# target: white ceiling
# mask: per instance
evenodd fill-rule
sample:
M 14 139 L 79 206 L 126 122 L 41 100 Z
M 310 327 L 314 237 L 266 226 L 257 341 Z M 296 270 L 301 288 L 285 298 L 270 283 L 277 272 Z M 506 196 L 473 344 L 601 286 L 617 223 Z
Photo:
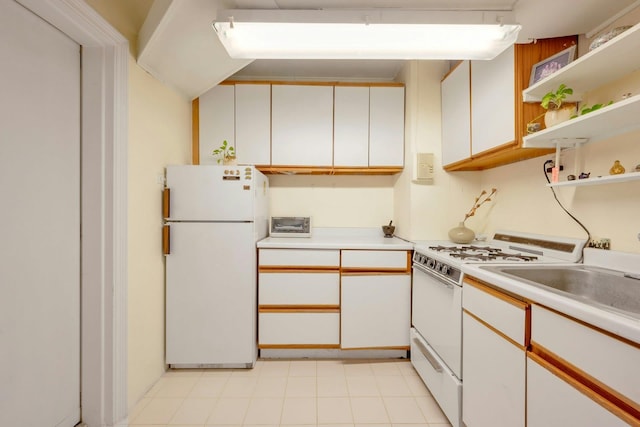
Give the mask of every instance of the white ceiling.
M 155 0 L 139 35 L 138 63 L 157 78 L 174 87 L 189 98 L 197 97 L 226 78 L 243 79 L 330 80 L 360 80 L 375 81 L 394 80 L 404 61 L 356 60 L 352 61 L 306 60 L 259 60 L 253 61 L 230 59 L 210 26 L 215 17 L 216 9 L 234 8 L 251 9 L 274 8 L 288 9 L 393 8 L 432 10 L 499 10 L 514 11 L 517 22 L 523 27 L 519 35 L 518 43 L 525 43 L 535 39 L 587 33 L 621 11 L 640 4 L 638 0 L 380 0 Z

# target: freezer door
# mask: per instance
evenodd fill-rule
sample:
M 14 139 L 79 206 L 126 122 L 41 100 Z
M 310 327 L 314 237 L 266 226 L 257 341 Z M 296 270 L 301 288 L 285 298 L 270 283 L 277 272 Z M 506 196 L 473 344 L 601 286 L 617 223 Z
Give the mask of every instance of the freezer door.
M 190 365 L 207 364 L 240 366 L 254 364 L 257 354 L 257 340 L 256 319 L 257 313 L 256 256 L 253 223 L 174 223 L 170 225 L 171 251 L 166 257 L 166 363 L 173 365 Z
M 169 190 L 169 215 L 166 219 L 173 221 L 253 221 L 255 214 L 254 202 L 257 194 L 267 193 L 267 187 L 265 183 L 259 184 L 265 188 L 256 188 L 256 175 L 263 175 L 252 166 L 183 165 L 181 166 L 168 166 L 166 172 L 166 185 Z

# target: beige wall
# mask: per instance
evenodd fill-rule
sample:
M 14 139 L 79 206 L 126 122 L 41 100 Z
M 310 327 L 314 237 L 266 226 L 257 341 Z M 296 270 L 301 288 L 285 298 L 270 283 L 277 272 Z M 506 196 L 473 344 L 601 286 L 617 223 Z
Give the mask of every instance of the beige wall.
M 189 101 L 152 77 L 137 65 L 132 55 L 129 64 L 129 94 L 128 209 L 129 213 L 128 233 L 128 400 L 130 409 L 139 400 L 164 372 L 164 258 L 161 252 L 161 195 L 162 185 L 157 178 L 164 176 L 164 167 L 168 164 L 189 164 L 191 154 L 191 105 Z M 87 0 L 89 4 L 129 40 L 132 53 L 137 42 L 137 31 L 144 18 L 145 3 L 149 6 L 151 1 L 108 0 Z

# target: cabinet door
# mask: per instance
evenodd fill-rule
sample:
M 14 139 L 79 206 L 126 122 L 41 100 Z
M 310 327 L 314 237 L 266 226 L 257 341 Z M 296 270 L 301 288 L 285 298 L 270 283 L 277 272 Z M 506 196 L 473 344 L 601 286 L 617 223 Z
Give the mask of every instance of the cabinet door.
M 442 164 L 447 165 L 470 157 L 471 143 L 471 111 L 470 88 L 470 61 L 463 61 L 441 82 L 441 115 L 442 137 Z
M 525 364 L 526 358 L 524 350 L 509 342 L 465 312 L 463 312 L 463 370 L 464 376 L 463 399 L 463 422 L 470 427 L 513 427 L 525 425 L 525 381 L 526 377 Z
M 527 427 L 555 427 L 578 426 L 584 427 L 619 426 L 629 425 L 580 391 L 529 357 L 527 363 Z M 467 380 L 465 376 L 465 389 L 467 386 Z
M 515 140 L 515 70 L 514 47 L 512 46 L 491 61 L 471 61 L 471 116 L 472 120 L 471 133 L 471 154 L 474 155 Z
M 333 86 L 293 85 L 272 85 L 272 165 L 277 166 L 289 165 L 294 166 L 331 166 L 333 153 Z
M 405 103 L 404 96 L 404 87 L 370 87 L 369 149 L 369 166 L 373 167 L 380 166 L 404 166 L 404 107 Z
M 235 147 L 235 121 L 234 117 L 235 103 L 235 89 L 233 85 L 219 85 L 214 87 L 204 94 L 199 99 L 199 144 L 200 164 L 217 164 L 217 159 L 212 155 L 212 151 L 220 146 L 225 139 L 229 144 Z
M 369 163 L 369 87 L 348 87 L 336 86 L 335 91 L 334 145 L 334 166 L 347 166 L 366 167 Z
M 410 313 L 410 275 L 405 275 L 383 274 L 385 275 L 343 275 L 341 290 L 341 348 L 409 347 Z
M 271 84 L 237 84 L 235 88 L 235 127 L 236 155 L 238 163 L 242 164 L 265 165 L 270 165 L 271 149 Z

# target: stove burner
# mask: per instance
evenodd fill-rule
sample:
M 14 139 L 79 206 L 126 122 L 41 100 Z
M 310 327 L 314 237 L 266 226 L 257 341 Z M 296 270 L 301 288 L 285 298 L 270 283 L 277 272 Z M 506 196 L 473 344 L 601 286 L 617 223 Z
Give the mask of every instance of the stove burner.
M 494 261 L 514 261 L 518 262 L 527 261 L 533 261 L 539 259 L 535 256 L 523 255 L 519 253 L 510 253 L 502 251 L 502 249 L 488 246 L 476 246 L 472 245 L 466 246 L 445 246 L 439 245 L 429 247 L 429 249 L 438 252 L 448 253 L 453 258 L 469 261 L 477 261 L 481 262 Z

